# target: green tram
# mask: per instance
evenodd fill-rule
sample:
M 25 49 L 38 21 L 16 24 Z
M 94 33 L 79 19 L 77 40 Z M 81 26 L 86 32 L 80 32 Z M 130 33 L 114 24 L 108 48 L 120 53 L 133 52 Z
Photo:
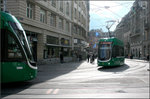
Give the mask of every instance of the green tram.
M 116 66 L 123 65 L 124 63 L 125 58 L 124 55 L 124 46 L 123 42 L 116 38 L 112 37 L 113 38 L 104 38 L 99 40 L 98 49 L 98 58 L 97 62 L 98 66 Z
M 1 62 L 0 66 L 1 70 L 1 82 L 4 83 L 12 82 L 25 81 L 30 80 L 36 77 L 37 73 L 37 68 L 36 63 L 33 58 L 30 46 L 29 45 L 25 32 L 18 20 L 12 15 L 9 13 L 0 11 L 1 21 L 0 30 L 1 28 Z

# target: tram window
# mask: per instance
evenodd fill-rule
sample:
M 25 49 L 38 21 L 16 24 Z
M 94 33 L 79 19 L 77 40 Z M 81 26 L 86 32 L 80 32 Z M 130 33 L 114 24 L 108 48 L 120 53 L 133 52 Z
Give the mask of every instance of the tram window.
M 15 59 L 22 58 L 22 54 L 20 49 L 18 45 L 14 39 L 15 38 L 12 38 L 9 34 L 8 36 L 8 58 L 14 58 Z
M 115 45 L 114 44 L 112 51 L 112 57 L 123 56 L 124 56 L 124 51 L 123 47 Z
M 20 24 L 16 22 L 12 22 L 10 21 L 9 23 L 10 25 L 13 29 L 19 38 L 25 50 L 27 55 L 30 60 L 33 60 L 33 57 L 30 49 L 29 48 L 29 47 L 25 38 L 26 38 L 24 34 L 24 31 L 21 25 L 22 24 Z
M 2 36 L 1 34 L 2 38 L 1 36 L 2 40 L 1 41 L 2 47 L 1 51 L 3 59 L 2 57 L 2 61 L 22 61 L 25 57 L 21 48 L 21 46 L 20 46 L 18 41 L 17 40 L 16 38 L 15 40 L 15 36 L 13 36 L 11 32 L 6 29 L 1 29 Z
M 101 44 L 99 48 L 99 54 L 100 52 L 99 56 L 100 54 L 99 59 L 102 60 L 106 60 L 110 59 L 111 54 L 110 56 L 111 52 L 111 45 L 109 44 Z

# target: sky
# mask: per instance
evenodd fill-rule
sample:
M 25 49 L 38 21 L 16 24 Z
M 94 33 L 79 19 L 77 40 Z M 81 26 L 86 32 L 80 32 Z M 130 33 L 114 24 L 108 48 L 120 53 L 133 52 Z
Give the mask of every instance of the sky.
M 134 2 L 134 0 L 125 1 L 121 0 L 120 1 L 118 0 L 114 1 L 116 0 L 102 0 L 104 1 L 100 0 L 96 0 L 98 1 L 91 0 L 90 3 L 90 30 L 95 29 L 101 29 L 105 32 L 108 32 L 108 28 L 107 30 L 106 26 L 110 27 L 112 24 L 112 28 L 111 26 L 110 31 L 116 30 L 115 29 L 115 28 L 117 25 L 121 20 L 130 10 Z

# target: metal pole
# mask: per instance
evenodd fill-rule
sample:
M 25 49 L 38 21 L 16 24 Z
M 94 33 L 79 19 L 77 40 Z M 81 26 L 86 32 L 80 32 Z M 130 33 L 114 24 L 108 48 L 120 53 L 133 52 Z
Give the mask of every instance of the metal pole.
M 4 8 L 3 11 L 6 11 L 6 4 L 7 0 L 4 0 L 3 5 Z
M 150 71 L 150 51 L 149 54 L 149 68 L 146 70 Z

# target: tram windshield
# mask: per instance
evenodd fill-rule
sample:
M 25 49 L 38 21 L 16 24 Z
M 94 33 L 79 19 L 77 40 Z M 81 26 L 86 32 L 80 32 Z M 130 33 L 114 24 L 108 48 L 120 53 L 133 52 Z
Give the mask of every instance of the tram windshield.
M 99 51 L 99 59 L 103 61 L 109 60 L 111 56 L 111 44 L 100 44 Z
M 9 23 L 10 25 L 13 29 L 19 38 L 25 50 L 27 55 L 30 60 L 30 61 L 34 61 L 31 50 L 28 43 L 25 33 L 25 32 L 22 27 L 20 23 L 17 21 L 15 17 L 13 17 L 15 21 L 16 22 L 12 22 L 10 21 Z

